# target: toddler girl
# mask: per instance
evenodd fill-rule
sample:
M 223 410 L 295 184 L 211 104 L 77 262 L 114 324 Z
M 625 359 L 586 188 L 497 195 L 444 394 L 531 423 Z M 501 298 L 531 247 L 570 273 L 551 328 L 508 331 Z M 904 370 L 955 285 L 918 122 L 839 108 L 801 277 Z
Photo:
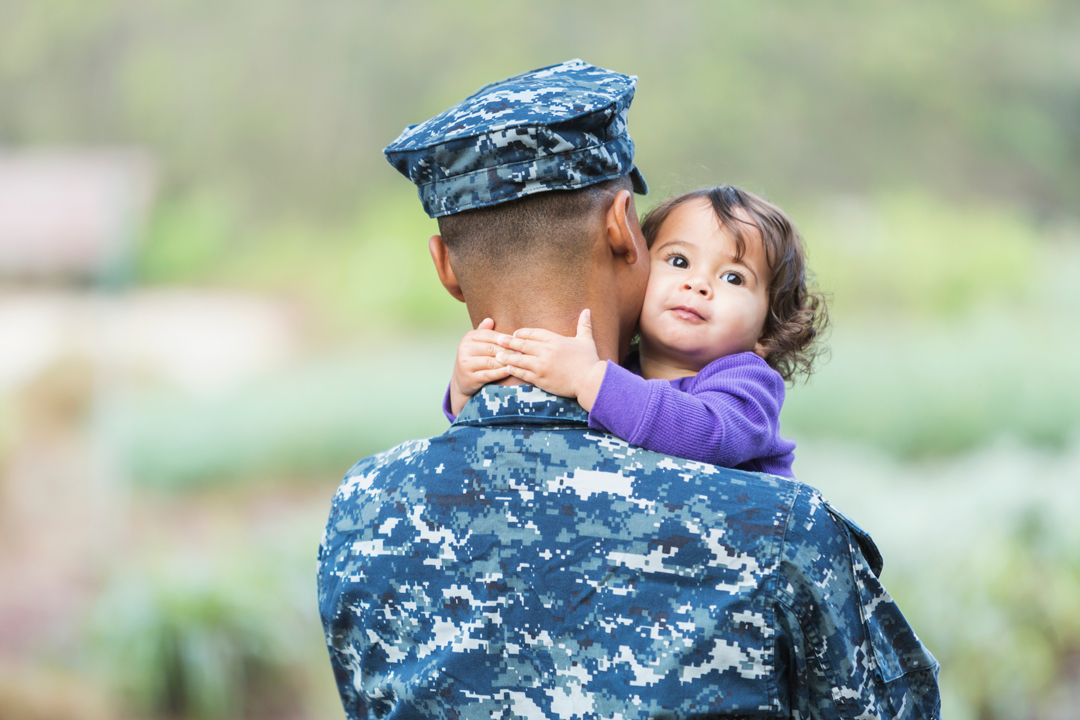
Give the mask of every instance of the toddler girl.
M 589 415 L 589 425 L 649 450 L 722 466 L 791 477 L 794 443 L 779 436 L 779 418 L 786 382 L 809 373 L 819 351 L 815 345 L 828 321 L 823 297 L 808 287 L 802 239 L 782 210 L 754 194 L 727 185 L 670 198 L 647 214 L 641 223 L 651 254 L 651 271 L 640 318 L 638 344 L 623 366 L 599 360 L 592 340 L 589 310 L 582 311 L 575 338 L 540 329 L 520 329 L 511 336 L 488 332 L 504 350 L 495 355 L 502 368 L 490 369 L 491 343 L 478 341 L 475 330 L 463 339 L 446 403 L 449 417 L 459 412 L 469 397 L 486 383 L 510 375 L 557 395 L 576 398 Z M 477 331 L 490 331 L 493 323 L 486 319 Z

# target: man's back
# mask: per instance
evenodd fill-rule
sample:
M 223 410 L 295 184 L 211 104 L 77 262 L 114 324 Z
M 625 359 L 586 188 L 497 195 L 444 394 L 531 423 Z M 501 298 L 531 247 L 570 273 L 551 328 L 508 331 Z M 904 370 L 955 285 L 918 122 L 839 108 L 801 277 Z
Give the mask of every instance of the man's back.
M 320 553 L 320 605 L 336 676 L 349 717 L 531 717 L 542 718 L 743 716 L 784 717 L 937 717 L 936 665 L 876 579 L 881 562 L 870 540 L 836 513 L 811 488 L 786 479 L 728 470 L 651 453 L 590 429 L 580 406 L 527 386 L 486 388 L 472 400 L 446 435 L 408 443 L 358 463 L 337 492 Z

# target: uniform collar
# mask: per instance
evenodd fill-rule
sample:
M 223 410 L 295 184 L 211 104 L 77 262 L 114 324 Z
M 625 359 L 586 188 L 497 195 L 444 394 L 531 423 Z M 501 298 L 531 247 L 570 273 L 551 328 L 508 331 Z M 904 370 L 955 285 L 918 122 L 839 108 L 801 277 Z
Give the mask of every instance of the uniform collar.
M 487 385 L 469 400 L 455 421 L 454 425 L 490 425 L 521 424 L 536 425 L 588 423 L 588 413 L 574 400 L 553 395 L 531 385 L 519 385 L 509 386 Z

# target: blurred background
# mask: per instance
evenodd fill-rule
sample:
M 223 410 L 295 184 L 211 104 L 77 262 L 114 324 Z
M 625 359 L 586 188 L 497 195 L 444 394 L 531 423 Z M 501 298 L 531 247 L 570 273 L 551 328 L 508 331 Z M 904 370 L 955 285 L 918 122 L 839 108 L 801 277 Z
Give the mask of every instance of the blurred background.
M 405 125 L 429 118 L 487 82 L 574 57 L 641 78 L 629 123 L 652 194 L 638 208 L 699 186 L 730 182 L 765 195 L 789 211 L 803 231 L 820 285 L 833 294 L 831 357 L 808 382 L 791 389 L 782 427 L 799 445 L 795 471 L 873 533 L 885 556 L 884 581 L 940 663 L 946 718 L 1080 718 L 1080 188 L 1080 6 L 1067 0 L 969 0 L 897 3 L 393 2 L 269 0 L 0 0 L 0 716 L 6 720 L 130 718 L 340 718 L 342 714 L 324 649 L 315 596 L 315 554 L 333 491 L 348 466 L 368 453 L 445 429 L 439 405 L 467 315 L 438 285 L 425 246 L 434 231 L 410 185 L 380 155 Z

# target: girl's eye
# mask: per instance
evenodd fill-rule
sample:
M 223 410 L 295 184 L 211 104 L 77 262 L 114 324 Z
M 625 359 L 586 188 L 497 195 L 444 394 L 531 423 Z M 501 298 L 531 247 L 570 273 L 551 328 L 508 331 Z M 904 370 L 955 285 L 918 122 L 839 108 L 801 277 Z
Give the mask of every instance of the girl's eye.
M 673 255 L 667 259 L 668 264 L 680 269 L 687 269 L 689 265 L 688 261 L 684 257 L 677 255 Z
M 721 275 L 721 280 L 730 283 L 734 285 L 742 285 L 743 281 L 742 277 L 736 273 L 732 272 L 728 272 Z

